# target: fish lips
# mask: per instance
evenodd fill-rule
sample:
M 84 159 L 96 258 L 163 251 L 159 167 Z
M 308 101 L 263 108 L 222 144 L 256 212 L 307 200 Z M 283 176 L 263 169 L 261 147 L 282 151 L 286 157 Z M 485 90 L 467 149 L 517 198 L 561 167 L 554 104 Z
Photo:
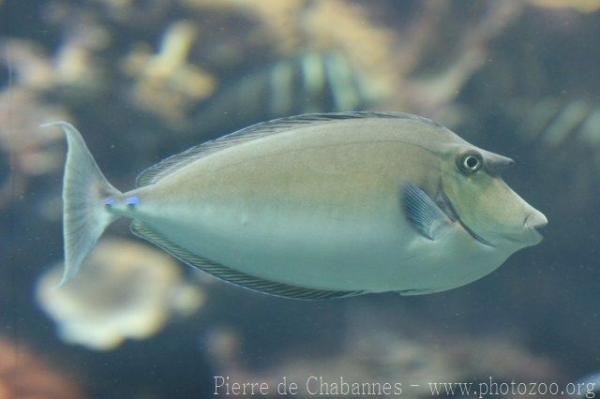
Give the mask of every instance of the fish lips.
M 543 228 L 548 222 L 547 218 L 540 212 L 536 210 L 535 212 L 526 216 L 517 234 L 506 234 L 500 235 L 503 239 L 517 244 L 518 245 L 526 247 L 530 246 L 534 246 L 538 244 L 543 240 L 543 236 L 538 229 Z
M 540 212 L 536 210 L 536 211 L 526 216 L 523 222 L 523 226 L 526 232 L 526 235 L 529 239 L 530 245 L 534 245 L 539 244 L 543 239 L 543 235 L 537 229 L 542 228 L 548 224 L 548 220 L 545 215 Z

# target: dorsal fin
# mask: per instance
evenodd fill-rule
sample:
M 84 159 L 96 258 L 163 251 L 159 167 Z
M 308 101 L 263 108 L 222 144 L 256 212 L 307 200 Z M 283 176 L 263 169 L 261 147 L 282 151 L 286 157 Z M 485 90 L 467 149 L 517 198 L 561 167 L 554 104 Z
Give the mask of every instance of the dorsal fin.
M 138 187 L 156 183 L 162 178 L 191 163 L 210 154 L 235 145 L 282 132 L 301 125 L 310 125 L 350 119 L 383 118 L 409 119 L 421 121 L 436 126 L 441 126 L 426 118 L 415 115 L 403 113 L 389 112 L 355 111 L 357 112 L 331 113 L 315 113 L 281 118 L 255 124 L 219 138 L 209 141 L 167 158 L 141 172 L 136 181 Z

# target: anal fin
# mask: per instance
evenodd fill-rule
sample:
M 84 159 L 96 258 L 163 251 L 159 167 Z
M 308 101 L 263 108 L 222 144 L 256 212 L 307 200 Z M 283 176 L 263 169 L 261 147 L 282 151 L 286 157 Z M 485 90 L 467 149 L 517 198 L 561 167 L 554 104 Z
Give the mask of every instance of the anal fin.
M 160 234 L 138 221 L 134 221 L 131 225 L 131 229 L 134 234 L 152 243 L 183 262 L 198 268 L 220 279 L 242 287 L 276 296 L 294 299 L 308 300 L 342 298 L 365 294 L 367 292 L 361 291 L 332 291 L 307 288 L 280 283 L 255 277 L 245 273 L 234 270 L 228 267 L 196 255 L 164 238 Z

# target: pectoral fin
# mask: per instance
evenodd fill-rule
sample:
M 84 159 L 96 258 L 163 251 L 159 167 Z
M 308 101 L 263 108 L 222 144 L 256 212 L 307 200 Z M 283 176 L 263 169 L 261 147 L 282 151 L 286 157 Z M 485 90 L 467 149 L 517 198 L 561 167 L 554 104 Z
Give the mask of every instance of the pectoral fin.
M 431 240 L 437 240 L 447 233 L 453 222 L 426 192 L 417 186 L 412 184 L 406 184 L 402 189 L 401 200 L 405 215 L 410 224 L 422 235 Z

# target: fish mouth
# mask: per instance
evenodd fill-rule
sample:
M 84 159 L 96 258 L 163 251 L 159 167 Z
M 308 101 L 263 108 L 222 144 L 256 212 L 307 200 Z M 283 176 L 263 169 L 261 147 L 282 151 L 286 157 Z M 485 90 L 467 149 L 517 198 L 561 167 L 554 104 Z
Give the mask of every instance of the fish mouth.
M 458 222 L 469 235 L 475 240 L 483 245 L 490 247 L 495 247 L 492 243 L 485 239 L 468 226 L 460 217 L 460 216 L 453 205 L 451 201 L 441 186 L 440 185 L 438 199 L 438 204 L 451 220 Z
M 543 239 L 543 235 L 537 229 L 544 227 L 548 222 L 545 216 L 539 211 L 535 211 L 536 213 L 529 214 L 524 219 L 521 227 L 519 233 L 513 234 L 501 234 L 500 237 L 505 240 L 521 246 L 533 246 L 539 244 Z
M 534 212 L 536 213 L 531 213 L 526 216 L 523 221 L 523 226 L 529 239 L 528 241 L 535 245 L 542 241 L 543 236 L 538 229 L 542 228 L 548 224 L 548 221 L 545 215 L 538 211 Z
M 526 216 L 523 222 L 523 226 L 537 231 L 538 228 L 542 228 L 548 224 L 548 220 L 545 215 L 538 211 L 534 212 L 536 213 L 531 213 Z
M 543 239 L 543 235 L 537 230 L 548 224 L 548 220 L 544 214 L 534 209 L 524 219 L 522 225 L 521 233 L 516 235 L 500 234 L 501 238 L 507 241 L 515 243 L 519 245 L 532 246 L 539 244 Z M 497 247 L 477 233 L 464 222 L 457 211 L 452 202 L 445 192 L 441 184 L 440 185 L 436 202 L 452 221 L 458 222 L 469 235 L 475 240 L 481 244 L 488 247 Z

